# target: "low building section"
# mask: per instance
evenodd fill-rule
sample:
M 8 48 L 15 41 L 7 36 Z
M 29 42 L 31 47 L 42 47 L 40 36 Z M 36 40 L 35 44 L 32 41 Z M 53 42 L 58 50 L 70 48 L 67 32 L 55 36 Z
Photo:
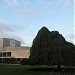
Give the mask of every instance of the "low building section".
M 11 58 L 22 59 L 29 58 L 30 52 L 30 47 L 21 46 L 21 42 L 18 41 L 13 39 L 5 38 L 1 38 L 0 41 L 0 60 L 3 61 L 3 59 Z
M 30 52 L 29 48 L 30 49 L 29 47 L 5 47 L 4 49 L 0 51 L 0 58 L 29 58 Z

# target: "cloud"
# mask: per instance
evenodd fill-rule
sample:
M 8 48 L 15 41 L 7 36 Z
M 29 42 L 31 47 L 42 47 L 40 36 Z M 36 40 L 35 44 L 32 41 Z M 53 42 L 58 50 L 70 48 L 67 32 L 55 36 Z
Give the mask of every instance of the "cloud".
M 35 14 L 33 10 L 17 10 L 15 13 L 18 15 L 23 15 L 34 16 Z
M 64 0 L 64 5 L 66 6 L 70 4 L 72 0 Z
M 13 27 L 10 26 L 10 24 L 0 23 L 0 32 L 2 32 L 2 33 L 10 31 L 10 32 L 13 31 Z
M 29 0 L 21 0 L 21 1 L 20 3 L 20 0 L 0 0 L 0 4 L 3 5 L 5 6 L 3 7 L 12 7 L 20 5 L 27 6 L 29 6 L 31 4 Z M 21 3 L 22 2 L 22 5 Z
M 25 6 L 29 6 L 30 4 L 29 0 L 25 0 L 24 3 Z
M 19 25 L 15 24 L 17 25 L 13 25 L 5 23 L 0 23 L 0 32 L 4 32 L 2 33 L 7 32 L 13 32 L 18 31 L 23 29 L 23 27 L 22 26 L 18 24 Z
M 21 37 L 15 34 L 9 32 L 7 33 L 0 33 L 0 38 L 10 38 L 20 41 L 21 43 L 25 43 L 24 42 Z
M 75 1 L 71 0 L 64 0 L 64 9 L 67 9 L 69 5 L 73 3 Z
M 69 9 L 69 6 L 74 3 L 74 0 L 52 0 L 48 3 L 50 4 L 54 6 L 58 6 L 63 8 L 62 9 L 66 10 Z M 52 3 L 53 4 L 51 4 L 51 3 Z
M 17 6 L 19 4 L 18 0 L 3 0 L 3 4 L 6 6 Z
M 41 4 L 46 4 L 54 7 L 54 6 L 58 7 L 56 6 L 63 7 L 62 9 L 69 9 L 69 5 L 73 4 L 73 3 L 75 0 L 37 0 L 39 5 L 40 4 L 43 5 Z
M 16 26 L 18 25 L 12 26 L 14 25 L 4 23 L 0 23 L 0 38 L 11 38 L 22 42 L 23 44 L 24 42 L 21 37 L 21 36 L 16 34 L 15 32 L 20 32 L 18 31 L 23 30 L 23 27 L 21 26 Z

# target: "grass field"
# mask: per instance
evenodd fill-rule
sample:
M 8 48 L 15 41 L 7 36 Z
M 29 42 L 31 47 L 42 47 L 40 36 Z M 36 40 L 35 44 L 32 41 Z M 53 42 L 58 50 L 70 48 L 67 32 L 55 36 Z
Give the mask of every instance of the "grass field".
M 39 71 L 36 70 L 32 70 L 36 68 L 37 69 L 44 69 L 45 67 L 45 66 L 40 67 L 38 66 L 32 66 L 18 65 L 0 65 L 0 75 L 75 75 L 75 73 L 73 72 L 61 72 L 47 71 L 44 70 L 42 71 L 37 70 Z M 45 68 L 49 69 L 51 67 L 47 67 Z

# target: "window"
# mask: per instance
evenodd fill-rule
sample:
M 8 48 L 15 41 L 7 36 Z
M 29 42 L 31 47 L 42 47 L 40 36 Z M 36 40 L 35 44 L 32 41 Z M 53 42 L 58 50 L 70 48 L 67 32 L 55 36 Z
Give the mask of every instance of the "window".
M 11 52 L 7 52 L 7 57 L 11 57 Z
M 2 57 L 2 53 L 0 53 L 0 57 Z
M 10 46 L 15 46 L 15 40 L 11 39 L 13 40 L 10 40 Z
M 3 57 L 6 57 L 6 52 L 3 52 Z

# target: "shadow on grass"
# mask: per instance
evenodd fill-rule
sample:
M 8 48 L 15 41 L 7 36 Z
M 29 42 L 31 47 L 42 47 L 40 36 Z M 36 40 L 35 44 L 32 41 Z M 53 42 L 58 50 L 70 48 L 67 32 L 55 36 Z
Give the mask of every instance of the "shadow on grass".
M 75 72 L 75 69 L 71 68 L 59 68 L 61 69 L 55 68 L 32 68 L 28 70 L 33 71 L 40 71 L 53 72 Z

